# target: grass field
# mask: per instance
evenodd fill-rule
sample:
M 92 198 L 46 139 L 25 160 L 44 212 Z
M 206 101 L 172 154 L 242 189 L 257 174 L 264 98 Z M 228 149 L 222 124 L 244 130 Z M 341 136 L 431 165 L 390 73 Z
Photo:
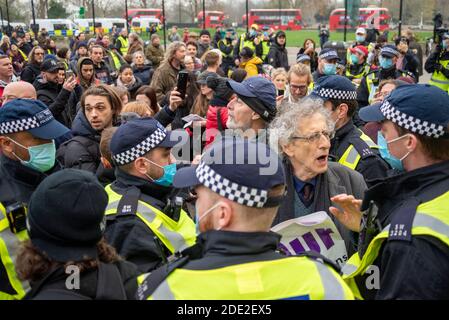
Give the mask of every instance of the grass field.
M 287 39 L 287 47 L 301 47 L 305 39 L 312 38 L 319 46 L 319 38 L 317 30 L 302 30 L 298 31 L 286 31 Z M 417 36 L 419 42 L 425 42 L 427 38 L 432 37 L 433 33 L 430 31 L 415 31 L 415 35 Z M 343 41 L 344 37 L 343 32 L 331 32 L 330 36 L 330 40 L 337 41 Z M 355 41 L 355 35 L 353 31 L 347 31 L 347 41 Z M 393 37 L 397 35 L 397 30 L 392 30 L 389 34 L 389 41 L 391 42 Z M 200 29 L 189 28 L 190 32 L 194 32 L 199 33 Z M 237 32 L 239 35 L 246 31 L 245 29 L 238 29 Z M 142 38 L 146 40 L 148 39 L 148 35 L 143 34 Z M 215 30 L 209 29 L 210 32 L 213 37 Z M 162 33 L 160 30 L 159 34 L 162 40 Z M 180 33 L 182 37 L 182 29 L 179 29 Z M 167 30 L 167 38 L 168 34 L 169 30 Z

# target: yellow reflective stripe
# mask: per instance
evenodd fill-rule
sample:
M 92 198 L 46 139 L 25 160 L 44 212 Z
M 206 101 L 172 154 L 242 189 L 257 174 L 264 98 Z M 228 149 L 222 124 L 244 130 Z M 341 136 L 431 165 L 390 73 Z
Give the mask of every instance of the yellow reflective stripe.
M 151 298 L 151 300 L 176 300 L 176 299 L 168 284 L 168 282 L 166 280 L 162 282 L 155 291 L 149 298 Z
M 375 149 L 379 149 L 378 145 L 374 143 L 374 142 L 369 136 L 365 134 L 362 130 L 358 129 L 361 134 L 360 137 L 369 147 L 370 148 Z
M 353 145 L 350 145 L 338 162 L 343 165 L 353 170 L 356 168 L 361 158 L 361 157 Z
M 0 291 L 0 299 L 21 299 L 29 288 L 29 286 L 27 282 L 22 283 L 18 278 L 15 269 L 16 256 L 18 251 L 19 246 L 22 240 L 28 238 L 27 235 L 26 230 L 22 231 L 17 235 L 14 235 L 8 228 L 0 233 L 0 258 L 2 263 L 6 270 L 9 281 L 13 289 L 17 292 L 14 296 Z
M 435 237 L 439 239 L 447 245 L 449 246 L 449 226 L 442 221 L 437 218 L 427 214 L 423 213 L 417 213 L 414 220 L 413 224 L 412 235 L 430 235 Z
M 295 298 L 318 299 L 353 299 L 353 295 L 350 289 L 336 272 L 329 267 L 305 257 L 292 257 L 269 261 L 258 261 L 207 270 L 199 270 L 177 269 L 157 288 L 149 299 L 219 299 L 223 300 L 232 299 L 276 299 Z
M 321 263 L 316 263 L 316 266 L 321 278 L 324 294 L 324 300 L 343 300 L 347 299 L 342 285 L 335 282 L 337 278 L 331 271 L 328 267 Z
M 143 202 L 138 201 L 136 216 L 138 216 L 162 242 L 172 254 L 192 246 L 195 242 L 196 238 L 194 224 L 192 220 L 188 217 L 186 212 L 182 210 L 178 223 L 166 215 L 161 211 Z M 117 208 L 120 202 L 121 196 L 112 190 L 109 184 L 105 189 L 109 196 L 111 202 L 108 203 L 105 213 L 106 216 L 117 214 Z M 174 224 L 182 227 L 182 230 L 177 231 L 170 230 L 169 225 Z
M 449 81 L 445 80 L 442 80 L 436 79 L 433 75 L 430 80 L 431 81 L 441 84 L 445 84 L 445 85 L 449 84 Z

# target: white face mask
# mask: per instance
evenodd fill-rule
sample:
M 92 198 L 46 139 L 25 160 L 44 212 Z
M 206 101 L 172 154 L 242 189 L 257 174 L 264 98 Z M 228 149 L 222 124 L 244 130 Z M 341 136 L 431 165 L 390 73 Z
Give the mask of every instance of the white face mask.
M 196 227 L 196 231 L 197 235 L 200 234 L 199 225 L 200 227 L 200 221 L 203 219 L 216 208 L 222 203 L 220 201 L 213 206 L 204 212 L 202 216 L 200 218 L 196 205 L 195 207 Z M 221 226 L 220 228 L 216 229 L 216 231 L 217 231 L 221 230 Z

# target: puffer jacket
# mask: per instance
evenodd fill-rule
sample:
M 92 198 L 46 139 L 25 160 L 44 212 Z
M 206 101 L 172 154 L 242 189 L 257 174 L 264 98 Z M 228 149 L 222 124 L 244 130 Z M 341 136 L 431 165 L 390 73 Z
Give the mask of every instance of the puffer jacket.
M 94 130 L 88 121 L 83 112 L 79 111 L 73 122 L 72 131 L 74 137 L 60 146 L 56 155 L 59 162 L 63 164 L 65 168 L 72 168 L 89 171 L 95 174 L 100 164 L 100 160 L 101 156 L 99 146 L 101 137 L 101 133 Z
M 245 69 L 247 73 L 247 78 L 248 78 L 259 75 L 263 72 L 261 71 L 263 62 L 261 58 L 260 58 L 256 56 L 245 62 L 241 62 L 240 67 L 241 68 Z

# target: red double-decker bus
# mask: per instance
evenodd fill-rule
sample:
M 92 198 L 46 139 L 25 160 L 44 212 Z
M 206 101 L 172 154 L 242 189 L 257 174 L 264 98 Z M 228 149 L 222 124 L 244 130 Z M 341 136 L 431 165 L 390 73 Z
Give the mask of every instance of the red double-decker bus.
M 223 12 L 219 11 L 205 11 L 205 17 L 206 15 L 205 23 L 205 27 L 206 29 L 210 28 L 214 28 L 218 26 L 220 26 L 221 27 L 225 25 L 225 21 L 227 20 L 227 16 Z M 204 24 L 203 15 L 203 11 L 200 11 L 197 16 L 198 22 L 198 26 L 203 29 L 203 22 Z
M 302 14 L 300 9 L 251 9 L 248 14 L 249 18 L 249 26 L 256 24 L 260 26 L 267 26 L 276 30 L 301 30 L 304 26 L 302 18 Z M 246 14 L 242 18 L 243 24 L 245 27 L 246 23 Z
M 132 19 L 136 17 L 141 17 L 156 18 L 160 20 L 162 24 L 164 20 L 164 18 L 162 14 L 162 9 L 144 8 L 135 8 L 133 9 L 128 9 L 128 17 L 129 21 L 127 22 L 131 22 Z M 125 13 L 124 18 L 126 18 L 126 14 Z
M 374 27 L 381 31 L 388 30 L 391 19 L 388 8 L 381 8 L 373 7 L 371 8 L 360 8 L 357 22 L 355 24 L 356 27 L 362 27 L 367 28 Z M 331 12 L 329 19 L 329 28 L 331 31 L 340 30 L 340 31 L 344 29 L 345 19 L 345 9 L 343 8 L 341 9 L 336 9 Z M 352 21 L 347 17 L 348 22 L 347 23 L 349 27 Z

